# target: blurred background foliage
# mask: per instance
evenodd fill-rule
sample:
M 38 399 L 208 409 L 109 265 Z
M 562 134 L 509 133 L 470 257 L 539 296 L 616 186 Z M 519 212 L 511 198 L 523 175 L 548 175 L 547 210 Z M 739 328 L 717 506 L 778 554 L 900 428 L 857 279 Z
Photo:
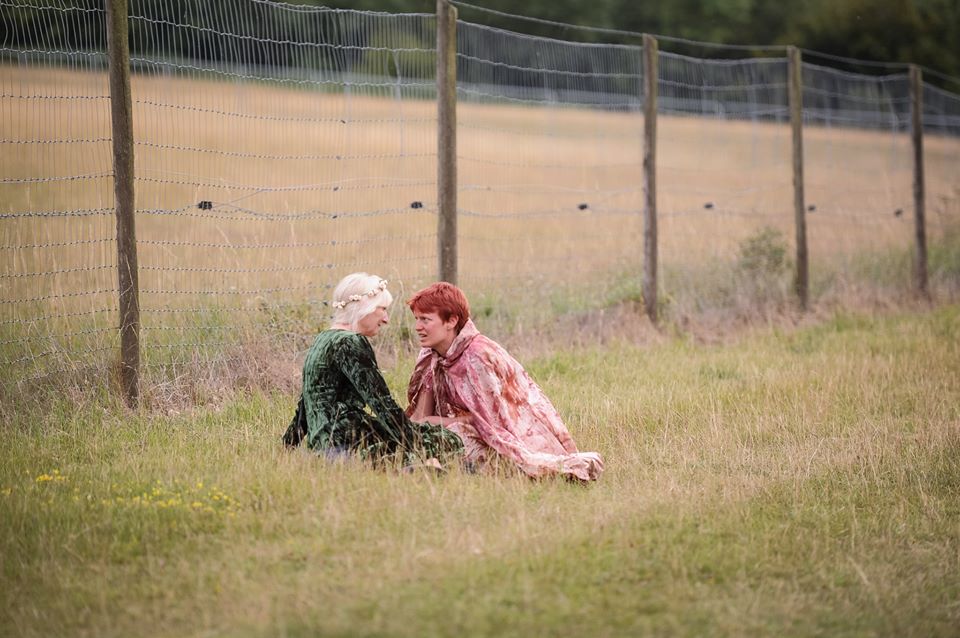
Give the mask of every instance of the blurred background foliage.
M 919 64 L 944 74 L 960 77 L 960 0 L 674 0 L 670 2 L 639 2 L 631 0 L 528 0 L 520 5 L 513 0 L 470 0 L 469 4 L 504 12 L 571 24 L 647 33 L 712 43 L 756 46 L 758 55 L 765 46 L 792 45 L 826 54 L 882 62 Z M 463 5 L 460 9 L 461 19 L 533 34 L 570 39 L 613 41 L 624 39 L 608 34 L 590 33 L 543 24 L 490 15 Z M 435 0 L 297 0 L 301 4 L 321 4 L 325 6 L 394 12 L 434 12 Z M 662 48 L 676 49 L 676 45 L 661 43 Z M 714 55 L 721 56 L 733 53 L 714 50 Z M 960 85 L 945 86 L 956 92 Z M 809 61 L 817 62 L 812 53 Z
M 747 50 L 718 48 L 674 41 L 661 41 L 661 49 L 703 57 L 741 57 L 745 55 L 782 55 L 763 47 L 795 45 L 808 50 L 805 60 L 817 63 L 817 53 L 883 63 L 915 63 L 955 78 L 960 77 L 960 0 L 674 0 L 670 2 L 638 2 L 631 0 L 529 0 L 519 5 L 513 0 L 474 0 L 468 4 L 547 21 L 659 35 L 706 43 L 748 46 Z M 531 34 L 570 40 L 614 42 L 638 42 L 637 37 L 571 28 L 484 12 L 461 4 L 459 16 L 464 20 Z M 0 39 L 9 44 L 28 46 L 67 26 L 62 22 L 39 23 L 52 13 L 39 11 L 30 4 L 0 6 Z M 177 13 L 188 25 L 199 12 L 214 12 L 226 20 L 233 16 L 240 20 L 241 12 L 231 11 L 232 0 L 130 0 L 131 6 L 148 15 L 161 7 L 167 17 Z M 291 0 L 295 4 L 398 13 L 434 13 L 436 0 Z M 105 45 L 98 13 L 90 13 L 86 20 L 72 21 L 69 28 L 78 30 L 68 38 L 96 49 Z M 876 73 L 902 72 L 902 68 L 850 63 L 851 71 Z M 216 50 L 217 42 L 183 42 L 159 37 L 160 46 L 201 46 Z M 960 90 L 960 82 L 934 76 L 924 79 L 954 92 Z M 99 6 L 100 0 L 60 0 L 62 5 Z M 282 30 L 285 24 L 257 26 Z M 145 28 L 141 23 L 132 25 L 132 29 Z M 173 56 L 190 51 L 169 51 Z

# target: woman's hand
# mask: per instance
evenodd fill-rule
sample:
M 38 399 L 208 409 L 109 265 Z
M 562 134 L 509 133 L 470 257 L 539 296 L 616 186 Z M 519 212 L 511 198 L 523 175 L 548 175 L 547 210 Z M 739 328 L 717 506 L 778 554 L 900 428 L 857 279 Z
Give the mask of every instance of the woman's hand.
M 472 423 L 472 415 L 465 413 L 460 415 L 456 415 L 451 417 L 433 416 L 428 416 L 424 418 L 425 421 L 434 425 L 446 426 L 453 422 L 468 423 Z

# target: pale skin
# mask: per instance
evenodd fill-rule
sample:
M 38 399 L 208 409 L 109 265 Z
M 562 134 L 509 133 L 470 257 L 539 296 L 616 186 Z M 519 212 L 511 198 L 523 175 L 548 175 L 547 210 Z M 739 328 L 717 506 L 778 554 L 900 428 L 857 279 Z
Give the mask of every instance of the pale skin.
M 360 319 L 357 323 L 356 332 L 367 337 L 374 337 L 378 335 L 381 327 L 389 323 L 388 307 L 383 305 L 377 307 L 371 312 Z M 350 325 L 343 323 L 333 323 L 330 329 L 345 330 L 354 330 Z
M 415 330 L 418 336 L 420 347 L 431 348 L 441 355 L 445 355 L 457 334 L 456 327 L 459 321 L 458 315 L 452 315 L 445 321 L 435 312 L 425 312 L 414 310 Z M 445 426 L 453 422 L 471 422 L 471 417 L 468 413 L 451 417 L 436 415 L 434 396 L 432 391 L 421 392 L 410 419 L 417 421 L 424 421 L 437 425 Z

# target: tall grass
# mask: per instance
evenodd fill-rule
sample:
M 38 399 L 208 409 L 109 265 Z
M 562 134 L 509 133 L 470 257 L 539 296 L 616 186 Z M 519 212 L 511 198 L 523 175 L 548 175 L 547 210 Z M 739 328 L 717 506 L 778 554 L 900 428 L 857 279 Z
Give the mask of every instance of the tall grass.
M 183 636 L 668 635 L 956 635 L 960 611 L 960 307 L 953 305 L 922 313 L 902 313 L 877 320 L 847 312 L 809 329 L 764 331 L 723 345 L 704 345 L 681 335 L 638 346 L 622 343 L 560 350 L 524 361 L 563 415 L 582 448 L 603 453 L 608 470 L 595 486 L 465 474 L 454 468 L 444 476 L 376 471 L 358 462 L 328 463 L 305 451 L 287 452 L 278 441 L 294 407 L 291 394 L 236 396 L 217 409 L 168 415 L 126 412 L 107 397 L 78 406 L 66 399 L 3 422 L 0 456 L 0 635 Z M 413 361 L 401 352 L 386 376 L 398 395 Z

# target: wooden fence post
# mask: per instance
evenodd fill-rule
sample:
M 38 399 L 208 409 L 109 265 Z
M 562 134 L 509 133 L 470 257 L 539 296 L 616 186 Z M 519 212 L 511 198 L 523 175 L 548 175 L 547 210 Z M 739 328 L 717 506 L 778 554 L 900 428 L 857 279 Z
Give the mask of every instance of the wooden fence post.
M 437 0 L 436 8 L 437 52 L 436 74 L 438 115 L 438 183 L 438 274 L 440 280 L 456 284 L 458 260 L 457 231 L 457 175 L 456 152 L 456 87 L 457 79 L 456 56 L 456 33 L 457 11 L 448 0 Z
M 791 45 L 788 49 L 788 95 L 792 136 L 792 158 L 793 178 L 796 258 L 795 273 L 795 291 L 802 309 L 807 310 L 809 301 L 809 272 L 806 225 L 804 186 L 803 128 L 802 81 L 802 61 L 800 49 Z
M 652 322 L 656 323 L 658 319 L 657 294 L 658 284 L 657 272 L 658 248 L 657 224 L 656 171 L 656 140 L 658 80 L 658 42 L 653 36 L 643 34 L 644 121 L 643 166 L 644 186 L 644 252 L 643 295 L 645 311 Z
M 128 0 L 104 0 L 107 18 L 108 52 L 112 126 L 115 205 L 117 232 L 119 310 L 121 347 L 120 352 L 120 383 L 127 405 L 136 407 L 139 397 L 140 346 L 139 342 L 140 318 L 137 251 L 135 227 L 134 166 L 133 133 L 128 34 Z
M 909 73 L 911 102 L 911 133 L 914 163 L 913 183 L 915 234 L 915 251 L 913 263 L 914 284 L 916 293 L 923 298 L 929 298 L 927 251 L 925 223 L 925 188 L 923 146 L 923 85 L 921 69 L 916 65 L 910 65 Z

